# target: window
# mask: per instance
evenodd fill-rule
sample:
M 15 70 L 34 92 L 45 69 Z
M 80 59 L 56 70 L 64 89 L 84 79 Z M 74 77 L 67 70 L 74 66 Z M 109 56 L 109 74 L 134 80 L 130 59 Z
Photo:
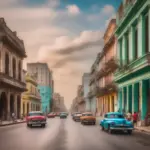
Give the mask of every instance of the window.
M 135 59 L 139 58 L 138 57 L 138 28 L 136 26 L 135 33 L 135 43 L 134 41 L 135 47 Z
M 146 15 L 145 20 L 145 48 L 147 54 L 149 51 L 149 20 L 148 15 Z
M 121 114 L 107 114 L 107 117 L 104 118 L 123 118 L 125 117 Z

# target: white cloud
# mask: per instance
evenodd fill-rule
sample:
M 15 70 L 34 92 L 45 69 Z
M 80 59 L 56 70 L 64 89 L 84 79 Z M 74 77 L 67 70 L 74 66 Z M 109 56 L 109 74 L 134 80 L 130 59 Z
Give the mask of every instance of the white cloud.
M 114 14 L 115 10 L 113 6 L 111 5 L 105 5 L 103 9 L 102 8 L 102 13 L 105 15 L 110 15 Z
M 80 10 L 78 6 L 76 5 L 69 5 L 65 8 L 67 8 L 68 12 L 69 13 L 73 15 L 77 15 L 80 14 Z

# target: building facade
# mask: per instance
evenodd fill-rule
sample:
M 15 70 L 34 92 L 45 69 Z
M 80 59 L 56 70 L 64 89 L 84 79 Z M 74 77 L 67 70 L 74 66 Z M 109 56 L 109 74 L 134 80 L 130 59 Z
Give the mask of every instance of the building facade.
M 37 74 L 38 90 L 39 88 L 41 99 L 41 105 L 42 105 L 41 107 L 43 112 L 46 113 L 50 112 L 51 110 L 50 111 L 52 99 L 52 94 L 53 88 L 52 90 L 53 84 L 52 73 L 49 69 L 47 64 L 45 63 L 28 63 L 27 66 L 27 72 L 31 74 Z
M 147 124 L 147 117 L 150 112 L 150 6 L 150 0 L 124 0 L 119 9 L 117 15 L 117 24 L 116 35 L 118 39 L 118 46 L 117 50 L 118 58 L 120 61 L 120 67 L 117 71 L 115 75 L 115 82 L 118 83 L 119 88 L 118 97 L 118 109 L 122 112 L 139 112 L 139 125 L 143 125 Z
M 24 117 L 25 116 L 31 111 L 41 111 L 41 99 L 40 94 L 38 89 L 38 85 L 36 80 L 36 76 L 32 75 L 31 75 L 27 73 L 25 78 L 27 91 L 22 94 L 21 109 L 21 113 Z
M 115 82 L 114 81 L 114 74 L 118 66 L 116 58 L 116 39 L 114 34 L 116 27 L 116 21 L 117 20 L 113 19 L 109 22 L 109 24 L 106 31 L 104 35 L 104 46 L 100 56 L 99 69 L 97 76 L 98 88 L 99 93 L 98 94 L 97 98 L 98 112 L 102 115 L 103 115 L 108 112 L 112 112 L 117 111 L 117 86 Z
M 79 85 L 77 91 L 77 95 L 78 107 L 78 111 L 81 112 L 85 112 L 85 105 L 84 92 L 83 85 Z
M 90 87 L 89 89 L 90 75 L 90 73 L 84 73 L 82 79 L 83 91 L 84 95 L 83 96 L 85 100 L 85 109 L 86 111 L 90 111 L 90 101 L 88 95 Z
M 90 80 L 89 84 L 90 90 L 88 94 L 90 105 L 90 111 L 94 114 L 98 113 L 97 112 L 97 106 L 98 108 L 97 103 L 97 93 L 98 95 L 97 91 L 98 93 L 97 89 L 98 87 L 98 83 L 96 79 L 96 78 L 98 71 L 99 67 L 98 69 L 99 66 L 100 54 L 99 52 L 91 68 L 90 76 Z
M 53 96 L 53 104 L 52 111 L 55 112 L 63 112 L 67 111 L 66 107 L 64 103 L 64 97 L 63 97 L 58 93 L 54 93 Z
M 22 40 L 18 38 L 17 33 L 12 31 L 11 30 L 7 25 L 4 19 L 5 18 L 0 18 L 0 119 L 3 120 L 9 120 L 14 112 L 16 114 L 17 118 L 20 118 L 21 114 L 21 93 L 25 91 L 26 89 L 26 85 L 24 81 L 24 74 L 22 64 L 23 66 L 23 60 L 26 56 L 26 54 L 24 44 Z

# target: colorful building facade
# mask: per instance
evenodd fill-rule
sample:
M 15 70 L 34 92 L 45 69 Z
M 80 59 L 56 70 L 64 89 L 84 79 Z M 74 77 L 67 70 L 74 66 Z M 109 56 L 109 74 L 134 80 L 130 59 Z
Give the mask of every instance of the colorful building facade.
M 113 19 L 109 22 L 109 24 L 106 31 L 104 35 L 104 47 L 101 53 L 100 58 L 99 66 L 99 70 L 97 74 L 98 93 L 97 96 L 97 111 L 102 115 L 108 112 L 112 112 L 117 111 L 117 87 L 113 80 L 114 80 L 114 73 L 117 68 L 116 53 L 116 39 L 114 34 L 116 27 L 116 21 L 117 20 Z
M 37 76 L 38 88 L 40 92 L 41 99 L 42 111 L 45 113 L 47 113 L 51 111 L 52 105 L 51 107 L 52 103 L 52 97 L 54 89 L 53 88 L 53 84 L 52 71 L 49 70 L 51 69 L 49 69 L 47 64 L 45 63 L 40 63 L 36 62 L 38 63 L 28 63 L 27 66 L 27 71 L 31 74 L 36 74 Z
M 41 109 L 41 99 L 40 94 L 38 89 L 38 85 L 36 79 L 36 77 L 32 75 L 28 74 L 27 73 L 25 78 L 27 91 L 22 94 L 21 109 L 21 114 L 25 116 L 31 111 L 40 111 Z
M 116 35 L 118 39 L 118 46 L 117 50 L 118 58 L 120 65 L 120 67 L 115 74 L 115 81 L 118 85 L 119 89 L 118 96 L 118 109 L 122 112 L 133 112 L 131 113 L 138 112 L 139 114 L 139 125 L 143 125 L 147 124 L 147 117 L 150 112 L 150 6 L 150 0 L 134 0 L 130 1 L 128 0 L 124 0 L 124 1 L 119 8 L 117 15 L 117 24 Z

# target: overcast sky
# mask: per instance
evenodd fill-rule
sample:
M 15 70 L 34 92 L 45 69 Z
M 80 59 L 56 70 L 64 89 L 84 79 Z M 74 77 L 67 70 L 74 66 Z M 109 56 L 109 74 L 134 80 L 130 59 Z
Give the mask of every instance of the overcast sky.
M 81 83 L 82 74 L 85 72 L 89 72 L 91 66 L 95 59 L 98 52 L 100 52 L 103 46 L 103 41 L 102 37 L 106 27 L 110 19 L 115 17 L 116 10 L 120 4 L 121 0 L 4 0 L 0 0 L 0 15 L 5 18 L 7 24 L 13 31 L 16 30 L 19 37 L 24 40 L 26 50 L 28 57 L 24 62 L 24 67 L 26 70 L 26 62 L 36 62 L 38 61 L 47 62 L 49 66 L 53 71 L 55 86 L 55 92 L 59 92 L 65 99 L 65 103 L 68 108 L 76 94 L 77 90 L 77 86 Z

